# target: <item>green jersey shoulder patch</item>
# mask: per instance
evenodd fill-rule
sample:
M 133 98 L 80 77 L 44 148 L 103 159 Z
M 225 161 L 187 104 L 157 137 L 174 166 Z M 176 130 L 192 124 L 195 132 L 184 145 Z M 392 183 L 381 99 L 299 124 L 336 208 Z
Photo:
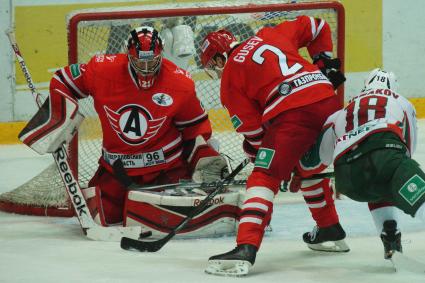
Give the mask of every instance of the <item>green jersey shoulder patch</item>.
M 81 64 L 72 64 L 71 66 L 70 64 L 70 68 L 71 74 L 73 79 L 76 79 L 81 76 L 80 65 Z
M 243 123 L 237 115 L 235 115 L 231 117 L 231 121 L 234 128 L 236 131 Z

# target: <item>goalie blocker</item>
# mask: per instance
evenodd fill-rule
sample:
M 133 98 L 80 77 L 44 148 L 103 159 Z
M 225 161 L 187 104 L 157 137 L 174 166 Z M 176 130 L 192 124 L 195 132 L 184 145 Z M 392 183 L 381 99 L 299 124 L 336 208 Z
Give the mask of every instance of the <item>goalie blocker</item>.
M 39 154 L 52 153 L 60 147 L 64 143 L 68 143 L 72 138 L 85 117 L 78 111 L 78 102 L 56 89 L 55 91 L 57 95 L 50 95 L 39 110 L 28 123 L 18 136 L 21 141 Z
M 168 189 L 160 191 L 129 191 L 125 200 L 124 213 L 124 227 L 135 226 L 142 226 L 141 231 L 151 231 L 154 238 L 160 238 L 165 236 L 185 218 L 189 212 L 201 202 L 208 193 L 199 189 L 188 190 L 178 187 L 174 189 Z M 213 237 L 225 235 L 230 235 L 236 232 L 239 210 L 240 212 L 239 203 L 240 195 L 239 190 L 233 190 L 228 188 L 225 192 L 214 197 L 209 204 L 207 209 L 192 219 L 185 228 L 178 232 L 177 238 L 192 238 Z M 98 197 L 99 193 L 98 187 L 91 187 L 84 190 L 83 191 L 91 213 L 96 222 L 103 226 L 107 226 Z

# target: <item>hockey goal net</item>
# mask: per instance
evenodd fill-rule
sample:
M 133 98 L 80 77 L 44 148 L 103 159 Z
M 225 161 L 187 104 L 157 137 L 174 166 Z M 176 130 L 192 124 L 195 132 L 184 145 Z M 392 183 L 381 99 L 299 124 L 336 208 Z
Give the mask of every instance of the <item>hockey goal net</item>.
M 253 35 L 263 26 L 272 26 L 302 14 L 325 19 L 331 26 L 334 44 L 334 55 L 344 60 L 344 10 L 341 4 L 337 2 L 288 1 L 289 3 L 273 0 L 263 0 L 261 5 L 255 4 L 256 1 L 230 1 L 175 4 L 119 8 L 82 10 L 74 12 L 68 16 L 69 64 L 87 62 L 93 55 L 118 53 L 123 51 L 124 42 L 132 28 L 142 25 L 151 25 L 160 31 L 164 28 L 177 23 L 190 26 L 194 34 L 194 54 L 184 67 L 191 73 L 196 85 L 197 94 L 208 112 L 213 127 L 214 135 L 220 142 L 220 151 L 230 157 L 234 166 L 240 163 L 245 157 L 241 147 L 241 138 L 233 129 L 226 111 L 219 102 L 219 81 L 209 79 L 200 67 L 200 61 L 197 53 L 202 39 L 208 32 L 221 28 L 231 30 L 241 42 Z M 73 216 L 73 211 L 69 206 L 65 190 L 54 163 L 36 177 L 14 190 L 0 196 L 0 210 L 29 214 L 59 216 Z M 88 98 L 80 101 L 80 108 L 86 117 L 78 135 L 78 141 L 72 143 L 69 149 L 70 155 L 82 187 L 86 186 L 97 167 L 97 162 L 101 152 L 101 128 L 94 109 L 92 100 Z M 240 178 L 245 178 L 252 167 L 245 169 Z M 306 50 L 301 50 L 304 57 L 308 58 Z M 343 100 L 342 89 L 339 94 Z

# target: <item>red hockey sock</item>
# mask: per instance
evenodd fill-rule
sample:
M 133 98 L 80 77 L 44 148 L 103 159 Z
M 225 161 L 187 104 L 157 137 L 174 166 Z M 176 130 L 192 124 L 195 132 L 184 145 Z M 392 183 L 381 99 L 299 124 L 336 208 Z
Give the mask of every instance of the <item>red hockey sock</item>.
M 301 185 L 301 189 L 304 199 L 308 206 L 313 218 L 316 222 L 317 226 L 322 227 L 327 227 L 335 224 L 339 222 L 339 219 L 335 208 L 333 196 L 333 192 L 331 184 L 331 180 L 328 178 L 318 180 L 303 180 Z
M 279 181 L 270 176 L 260 172 L 253 172 L 247 180 L 247 191 L 245 195 L 245 200 L 241 209 L 237 238 L 237 244 L 250 244 L 254 245 L 258 248 L 260 247 L 264 233 L 264 229 L 270 222 L 273 210 L 273 199 L 278 190 L 280 183 Z

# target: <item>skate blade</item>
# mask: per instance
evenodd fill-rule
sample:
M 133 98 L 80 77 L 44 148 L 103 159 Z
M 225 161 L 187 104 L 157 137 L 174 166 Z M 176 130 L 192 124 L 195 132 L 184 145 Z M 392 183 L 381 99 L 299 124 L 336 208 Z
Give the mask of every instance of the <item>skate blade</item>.
M 338 241 L 332 241 L 316 244 L 307 244 L 307 246 L 311 249 L 315 251 L 334 252 L 348 252 L 351 250 L 350 249 L 343 239 Z
M 241 260 L 209 260 L 207 268 L 205 269 L 205 273 L 215 275 L 222 276 L 239 277 L 244 276 L 248 274 L 251 267 L 252 266 L 250 262 Z
M 416 273 L 425 274 L 425 263 L 419 261 L 415 259 L 409 257 L 397 251 L 394 251 L 391 258 L 390 259 L 396 272 L 407 271 Z

